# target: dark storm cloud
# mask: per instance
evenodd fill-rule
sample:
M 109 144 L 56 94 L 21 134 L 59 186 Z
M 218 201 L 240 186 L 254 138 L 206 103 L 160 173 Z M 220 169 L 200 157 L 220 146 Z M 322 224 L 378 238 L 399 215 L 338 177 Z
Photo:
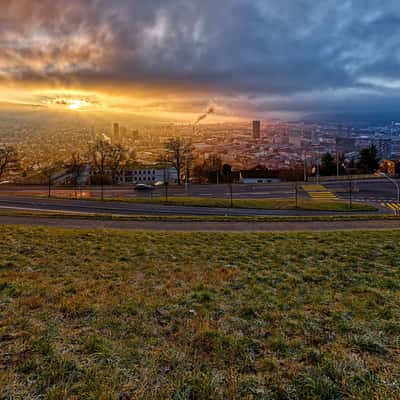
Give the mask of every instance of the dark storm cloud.
M 83 85 L 114 86 L 125 90 L 139 86 L 165 86 L 178 92 L 188 88 L 240 103 L 244 97 L 257 110 L 282 108 L 296 110 L 347 108 L 351 99 L 355 108 L 383 104 L 393 108 L 399 97 L 397 93 L 400 77 L 400 7 L 397 1 L 359 0 L 327 0 L 320 2 L 313 0 L 192 0 L 107 0 L 9 0 L 1 0 L 0 5 L 0 79 L 14 81 L 53 82 Z

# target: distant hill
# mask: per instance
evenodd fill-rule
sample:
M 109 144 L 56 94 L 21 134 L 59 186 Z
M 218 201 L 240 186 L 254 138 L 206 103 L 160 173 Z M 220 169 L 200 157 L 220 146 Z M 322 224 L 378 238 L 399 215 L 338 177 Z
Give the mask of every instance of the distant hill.
M 331 113 L 316 113 L 307 115 L 301 119 L 302 122 L 311 123 L 330 123 L 352 125 L 357 125 L 361 126 L 366 125 L 388 125 L 394 122 L 400 122 L 400 111 L 396 112 L 353 112 Z

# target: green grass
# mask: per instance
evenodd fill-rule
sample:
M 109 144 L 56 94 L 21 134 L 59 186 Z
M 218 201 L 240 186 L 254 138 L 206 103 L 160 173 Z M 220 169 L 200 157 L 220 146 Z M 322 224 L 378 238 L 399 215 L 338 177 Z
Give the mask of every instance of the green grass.
M 0 233 L 0 399 L 336 399 L 400 399 L 400 321 L 400 231 L 276 234 L 242 233 L 135 233 L 101 230 L 92 231 L 2 226 Z
M 252 209 L 287 210 L 331 211 L 340 212 L 369 211 L 376 211 L 377 209 L 373 206 L 368 204 L 357 202 L 353 202 L 351 209 L 348 202 L 340 201 L 328 201 L 306 200 L 302 199 L 298 201 L 297 208 L 295 200 L 291 199 L 233 199 L 233 208 Z M 168 201 L 163 197 L 137 197 L 133 198 L 119 197 L 113 197 L 105 198 L 104 201 L 118 201 L 145 204 L 158 204 L 180 206 L 210 207 L 225 208 L 230 208 L 231 203 L 229 199 L 221 198 L 197 197 L 182 197 L 168 197 Z M 101 200 L 98 198 L 85 198 L 85 200 Z
M 400 217 L 393 214 L 355 214 L 349 213 L 343 214 L 321 215 L 289 216 L 275 216 L 271 215 L 261 216 L 236 216 L 228 215 L 224 216 L 212 215 L 201 216 L 173 215 L 125 215 L 105 213 L 69 212 L 59 211 L 36 211 L 0 210 L 0 216 L 12 217 L 31 218 L 73 219 L 96 220 L 131 221 L 161 221 L 166 222 L 171 221 L 192 222 L 288 222 L 293 221 L 297 222 L 318 221 L 324 222 L 335 221 L 363 221 L 396 220 Z

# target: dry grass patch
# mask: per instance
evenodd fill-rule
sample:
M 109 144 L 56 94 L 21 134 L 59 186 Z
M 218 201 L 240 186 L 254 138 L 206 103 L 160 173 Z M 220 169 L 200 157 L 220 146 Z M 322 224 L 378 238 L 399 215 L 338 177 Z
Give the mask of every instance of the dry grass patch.
M 400 231 L 278 234 L 240 233 L 138 233 L 100 230 L 94 231 L 2 226 L 0 237 L 0 399 L 347 399 L 398 399 L 400 395 L 399 315 L 400 311 Z

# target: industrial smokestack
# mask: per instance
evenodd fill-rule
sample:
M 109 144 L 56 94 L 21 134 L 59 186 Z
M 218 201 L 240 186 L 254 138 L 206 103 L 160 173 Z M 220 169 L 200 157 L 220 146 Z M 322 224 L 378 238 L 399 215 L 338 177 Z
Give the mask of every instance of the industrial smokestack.
M 199 116 L 195 122 L 194 125 L 196 125 L 202 120 L 206 118 L 209 114 L 213 114 L 215 110 L 214 107 L 214 105 L 210 105 L 205 113 Z

